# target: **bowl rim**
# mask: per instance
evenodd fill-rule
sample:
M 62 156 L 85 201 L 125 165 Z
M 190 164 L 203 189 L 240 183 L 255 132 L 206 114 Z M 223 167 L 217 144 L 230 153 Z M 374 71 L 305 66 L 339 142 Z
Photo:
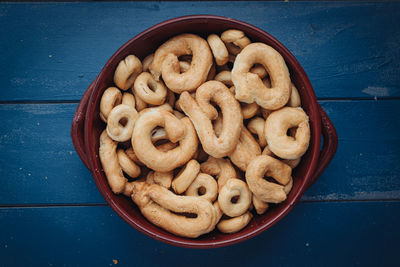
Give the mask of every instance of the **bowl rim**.
M 221 241 L 193 242 L 197 240 L 188 238 L 183 241 L 155 233 L 135 221 L 129 215 L 112 197 L 112 196 L 99 185 L 99 178 L 103 169 L 98 167 L 95 163 L 95 148 L 90 147 L 90 130 L 94 124 L 89 115 L 96 108 L 96 104 L 93 100 L 95 94 L 104 76 L 105 68 L 106 70 L 114 59 L 134 41 L 143 37 L 152 31 L 163 27 L 167 25 L 192 21 L 200 21 L 204 22 L 213 21 L 227 22 L 242 26 L 255 32 L 268 36 L 274 43 L 280 49 L 285 52 L 286 56 L 285 60 L 289 57 L 293 69 L 301 76 L 306 87 L 311 88 L 308 92 L 310 99 L 310 110 L 318 111 L 318 105 L 314 90 L 308 77 L 298 61 L 294 56 L 283 44 L 270 34 L 255 26 L 242 21 L 227 17 L 212 15 L 187 15 L 166 20 L 154 25 L 131 38 L 123 45 L 109 58 L 97 77 L 92 91 L 90 97 L 85 118 L 85 129 L 84 134 L 85 144 L 85 148 L 91 170 L 97 187 L 106 201 L 115 212 L 130 225 L 142 233 L 159 241 L 176 246 L 188 248 L 196 248 L 201 249 L 223 247 L 245 241 L 263 232 L 275 224 L 287 214 L 288 214 L 304 193 L 317 165 L 320 151 L 321 137 L 321 119 L 318 112 L 314 112 L 314 118 L 310 119 L 317 134 L 311 134 L 312 141 L 315 145 L 313 150 L 309 151 L 310 155 L 310 164 L 305 172 L 304 177 L 297 191 L 291 201 L 285 201 L 282 210 L 268 222 L 256 228 L 250 232 L 239 236 L 226 239 Z

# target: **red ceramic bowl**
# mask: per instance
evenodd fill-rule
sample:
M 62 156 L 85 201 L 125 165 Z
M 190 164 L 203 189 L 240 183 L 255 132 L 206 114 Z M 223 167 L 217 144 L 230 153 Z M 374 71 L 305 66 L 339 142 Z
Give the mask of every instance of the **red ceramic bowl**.
M 85 164 L 91 171 L 98 188 L 105 199 L 109 204 L 125 221 L 138 230 L 155 239 L 178 246 L 196 248 L 211 248 L 225 246 L 246 240 L 264 231 L 276 223 L 291 210 L 307 188 L 317 179 L 334 155 L 337 145 L 337 137 L 334 127 L 318 103 L 309 79 L 295 57 L 277 40 L 265 31 L 246 23 L 229 18 L 206 15 L 186 16 L 165 21 L 152 27 L 137 35 L 121 47 L 108 61 L 96 79 L 90 86 L 84 95 L 75 115 L 71 131 L 73 142 L 79 155 Z M 300 164 L 293 173 L 294 185 L 286 201 L 274 206 L 265 214 L 260 216 L 256 215 L 246 228 L 237 233 L 231 234 L 222 234 L 216 230 L 196 239 L 192 239 L 176 236 L 157 227 L 146 220 L 132 201 L 125 196 L 113 194 L 109 187 L 99 159 L 99 136 L 105 125 L 99 118 L 99 105 L 101 96 L 106 88 L 113 85 L 113 74 L 117 64 L 129 54 L 134 54 L 141 59 L 153 52 L 161 44 L 173 36 L 182 33 L 194 33 L 204 37 L 211 33 L 219 33 L 231 28 L 242 30 L 254 42 L 263 42 L 275 48 L 284 58 L 290 71 L 292 81 L 298 89 L 302 100 L 302 106 L 310 118 L 311 134 L 310 145 Z M 321 135 L 324 134 L 324 146 L 320 151 Z

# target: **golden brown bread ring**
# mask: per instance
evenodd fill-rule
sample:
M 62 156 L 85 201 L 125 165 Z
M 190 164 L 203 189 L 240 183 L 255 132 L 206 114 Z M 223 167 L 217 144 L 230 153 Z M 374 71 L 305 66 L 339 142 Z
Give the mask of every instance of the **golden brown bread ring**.
M 251 119 L 247 126 L 248 130 L 252 133 L 257 135 L 258 139 L 258 142 L 261 148 L 264 148 L 267 144 L 264 133 L 265 124 L 265 120 L 259 117 L 254 117 L 256 118 Z
M 228 215 L 230 217 L 234 217 L 239 216 L 245 213 L 249 208 L 251 204 L 252 198 L 252 194 L 248 187 L 246 183 L 239 179 L 235 178 L 232 178 L 227 180 L 224 186 L 220 189 L 218 197 L 218 202 L 220 207 L 224 214 Z M 233 203 L 231 199 L 235 197 L 239 197 L 236 203 Z
M 142 71 L 145 72 L 149 72 L 149 68 L 152 63 L 154 57 L 154 53 L 153 53 L 151 54 L 150 54 L 143 59 L 142 64 Z
M 122 172 L 122 170 L 118 161 L 117 152 L 117 147 L 118 143 L 114 141 L 110 138 L 105 129 L 100 136 L 99 157 L 109 185 L 110 185 L 111 189 L 114 193 L 118 194 L 123 192 L 127 181 Z
M 213 62 L 212 54 L 207 42 L 202 38 L 193 34 L 181 34 L 170 39 L 159 47 L 155 52 L 153 61 L 150 67 L 150 70 L 156 80 L 159 80 L 161 75 L 167 87 L 172 91 L 177 93 L 181 93 L 184 91 L 192 91 L 197 89 L 201 84 L 205 82 Z M 192 55 L 192 59 L 190 69 L 183 73 L 180 72 L 178 57 L 182 55 Z
M 138 58 L 134 55 L 128 55 L 124 60 L 120 61 L 115 71 L 114 76 L 114 82 L 117 86 L 119 88 L 125 91 L 132 87 L 134 83 L 136 78 L 142 71 L 142 64 Z
M 193 155 L 196 151 L 198 146 L 198 140 L 193 126 L 189 118 L 177 119 L 172 113 L 157 109 L 150 109 L 142 113 L 136 121 L 132 136 L 132 146 L 138 159 L 151 169 L 162 172 L 170 171 L 184 164 L 191 159 Z M 179 146 L 171 150 L 164 152 L 161 151 L 156 148 L 151 141 L 150 134 L 156 126 L 164 127 L 165 130 L 170 140 L 174 142 L 179 141 Z M 183 137 L 181 136 L 183 130 Z
M 132 160 L 130 159 L 123 149 L 118 149 L 117 152 L 118 161 L 123 171 L 132 178 L 135 178 L 139 176 L 141 172 L 141 170 L 139 166 Z
M 169 232 L 179 236 L 194 238 L 213 230 L 216 219 L 216 212 L 211 202 L 201 197 L 189 196 L 180 196 L 176 195 L 167 189 L 156 184 L 149 185 L 144 182 L 134 182 L 132 197 L 132 199 L 138 206 L 144 216 L 151 222 Z M 189 213 L 198 215 L 194 218 L 189 218 L 175 213 Z
M 237 217 L 221 220 L 217 225 L 218 230 L 219 230 L 224 233 L 235 233 L 243 229 L 251 220 L 253 216 L 250 212 L 247 212 L 242 215 Z
M 227 49 L 225 45 L 218 35 L 214 34 L 212 34 L 208 36 L 207 40 L 215 59 L 217 65 L 221 66 L 222 65 L 226 64 L 228 61 L 228 56 L 229 54 Z
M 134 85 L 134 91 L 135 95 L 145 102 L 152 105 L 159 105 L 163 104 L 166 98 L 167 94 L 167 89 L 162 81 L 157 81 L 153 78 L 151 74 L 147 72 L 142 72 L 136 79 Z
M 255 102 L 262 107 L 266 109 L 276 110 L 284 106 L 289 100 L 291 92 L 289 72 L 282 56 L 273 48 L 263 43 L 252 43 L 244 48 L 236 58 L 232 71 L 232 80 L 235 86 L 236 92 L 235 96 L 240 102 L 251 103 Z M 267 88 L 263 83 L 259 76 L 250 72 L 251 67 L 257 63 L 262 64 L 268 71 L 272 82 L 273 88 Z
M 124 92 L 122 96 L 122 100 L 121 104 L 127 105 L 132 107 L 132 108 L 136 109 L 135 106 L 135 98 L 133 94 L 126 92 Z
M 180 194 L 186 191 L 187 189 L 196 178 L 200 171 L 200 164 L 195 160 L 190 160 L 182 169 L 177 175 L 172 182 L 172 187 L 174 191 L 178 194 Z
M 200 168 L 202 172 L 212 175 L 216 176 L 219 190 L 224 186 L 227 181 L 228 180 L 232 178 L 237 178 L 237 174 L 236 171 L 228 159 L 220 158 L 215 158 L 211 156 L 209 156 L 208 160 L 200 165 Z
M 195 127 L 204 151 L 210 155 L 217 158 L 223 157 L 229 154 L 235 147 L 239 139 L 242 120 L 242 116 L 239 104 L 232 95 L 227 87 L 220 82 L 216 81 L 208 81 L 200 86 L 196 92 L 196 101 L 186 92 L 182 93 L 179 100 L 180 106 L 186 115 L 189 116 Z M 220 108 L 223 116 L 222 129 L 221 134 L 217 137 L 213 129 L 211 119 L 218 117 L 218 113 L 214 107 L 210 104 L 210 101 L 214 101 Z
M 123 142 L 127 141 L 131 138 L 135 122 L 138 116 L 138 114 L 136 110 L 130 106 L 122 104 L 117 106 L 112 109 L 108 116 L 106 129 L 109 136 L 114 140 L 119 142 Z M 125 119 L 125 124 L 120 123 Z
M 288 165 L 293 169 L 298 166 L 298 165 L 301 161 L 301 156 L 300 158 L 294 159 L 283 159 L 277 158 L 280 160 L 284 163 Z M 266 146 L 263 151 L 262 154 L 263 155 L 267 155 L 276 158 L 277 156 L 270 150 L 268 146 Z
M 114 87 L 108 87 L 104 92 L 101 98 L 100 103 L 100 118 L 105 122 L 107 122 L 107 119 L 109 114 L 114 107 L 120 104 L 121 104 L 122 97 L 122 93 L 121 92 L 118 88 Z
M 300 108 L 285 107 L 270 114 L 266 120 L 264 132 L 268 143 L 269 148 L 274 154 L 283 159 L 296 159 L 301 157 L 305 153 L 308 148 L 310 139 L 310 129 L 308 115 Z M 287 131 L 292 127 L 297 127 L 296 133 L 294 138 L 287 135 Z
M 217 183 L 213 177 L 207 174 L 203 173 L 199 173 L 192 183 L 187 189 L 185 193 L 186 196 L 198 196 L 206 199 L 212 202 L 217 199 L 218 191 L 218 187 Z
M 284 185 L 286 185 L 290 182 L 291 178 L 291 168 L 287 165 L 283 163 L 278 160 L 266 155 L 260 155 L 253 159 L 248 166 L 246 173 L 246 180 L 249 187 L 253 194 L 257 196 L 261 201 L 273 203 L 279 203 L 286 200 L 286 194 L 284 190 Z M 280 184 L 273 183 L 263 179 L 264 175 L 272 177 Z

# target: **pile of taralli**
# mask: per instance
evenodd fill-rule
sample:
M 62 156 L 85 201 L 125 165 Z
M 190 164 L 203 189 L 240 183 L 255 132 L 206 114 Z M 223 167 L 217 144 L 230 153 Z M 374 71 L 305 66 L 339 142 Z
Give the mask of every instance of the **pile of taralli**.
M 210 34 L 206 40 L 194 34 L 181 34 L 170 39 L 141 61 L 134 55 L 130 55 L 120 62 L 114 73 L 115 87 L 106 88 L 100 103 L 100 117 L 106 124 L 106 129 L 101 133 L 99 151 L 100 159 L 110 187 L 115 194 L 123 194 L 131 198 L 143 215 L 152 223 L 175 235 L 192 238 L 211 232 L 216 228 L 223 233 L 235 233 L 244 228 L 251 220 L 253 215 L 266 213 L 270 203 L 284 202 L 293 185 L 292 169 L 296 167 L 309 146 L 310 128 L 307 114 L 302 110 L 299 93 L 291 81 L 288 69 L 282 56 L 273 48 L 263 43 L 252 43 L 241 30 L 230 29 L 220 35 Z

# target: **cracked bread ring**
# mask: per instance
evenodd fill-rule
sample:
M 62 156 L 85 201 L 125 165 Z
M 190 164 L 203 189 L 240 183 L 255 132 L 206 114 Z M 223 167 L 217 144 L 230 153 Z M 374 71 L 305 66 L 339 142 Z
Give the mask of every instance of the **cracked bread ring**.
M 274 154 L 283 159 L 296 159 L 301 157 L 305 153 L 308 148 L 310 139 L 310 129 L 309 120 L 307 114 L 300 108 L 285 107 L 270 114 L 266 120 L 264 132 L 268 143 L 269 148 Z M 288 136 L 287 131 L 292 127 L 297 127 L 295 137 Z
M 232 80 L 235 86 L 236 92 L 235 97 L 240 101 L 247 103 L 251 103 L 255 102 L 262 107 L 266 109 L 275 110 L 284 106 L 289 100 L 291 92 L 289 71 L 282 56 L 273 48 L 263 43 L 252 43 L 245 47 L 236 58 L 232 71 Z M 251 67 L 257 63 L 262 64 L 268 71 L 273 87 L 271 88 L 266 87 L 258 75 L 250 72 Z
M 200 85 L 206 81 L 208 74 L 213 63 L 213 59 L 212 54 L 207 42 L 202 38 L 193 34 L 181 34 L 170 39 L 159 47 L 155 52 L 153 61 L 150 67 L 150 71 L 156 80 L 159 80 L 161 75 L 167 87 L 172 91 L 177 93 L 181 93 L 184 91 L 192 91 L 197 89 Z M 192 59 L 190 67 L 186 72 L 180 73 L 178 57 L 182 55 L 192 55 Z
M 109 136 L 114 140 L 120 142 L 124 142 L 130 139 L 132 135 L 133 128 L 138 115 L 137 111 L 133 107 L 126 105 L 122 104 L 113 108 L 109 114 L 107 121 L 107 127 L 106 129 Z
M 234 217 L 239 216 L 246 212 L 249 208 L 251 204 L 252 198 L 252 194 L 248 187 L 246 183 L 239 179 L 234 178 L 232 179 L 228 179 L 223 187 L 219 190 L 218 201 L 219 205 L 224 214 L 228 215 L 230 217 Z M 238 197 L 237 202 L 232 202 L 233 197 Z
M 168 172 L 185 163 L 190 160 L 196 151 L 198 146 L 198 139 L 194 128 L 189 118 L 177 119 L 172 113 L 157 109 L 149 109 L 143 112 L 136 121 L 131 140 L 133 149 L 138 159 L 148 167 L 156 171 L 163 172 Z M 168 151 L 164 152 L 157 149 L 153 144 L 150 137 L 151 133 L 156 126 L 164 127 L 168 137 L 171 141 L 175 142 L 179 141 L 179 146 Z
M 134 83 L 136 78 L 142 71 L 142 64 L 138 58 L 134 55 L 128 55 L 124 60 L 120 61 L 120 62 L 117 67 L 114 74 L 114 82 L 117 86 L 119 88 L 125 91 L 132 87 Z
M 145 102 L 152 105 L 159 105 L 163 104 L 166 98 L 167 94 L 167 89 L 162 81 L 157 81 L 153 78 L 151 74 L 147 72 L 142 72 L 136 79 L 134 83 L 134 93 Z
M 242 125 L 242 116 L 239 104 L 226 86 L 220 82 L 216 81 L 208 81 L 200 86 L 196 92 L 196 100 L 193 99 L 188 92 L 182 93 L 179 100 L 180 105 L 185 114 L 191 119 L 195 127 L 204 151 L 213 157 L 220 158 L 226 156 L 232 152 L 238 142 Z M 220 135 L 217 137 L 214 131 L 211 119 L 218 117 L 218 111 L 210 104 L 210 101 L 214 101 L 221 109 L 223 118 L 222 121 L 222 129 Z

